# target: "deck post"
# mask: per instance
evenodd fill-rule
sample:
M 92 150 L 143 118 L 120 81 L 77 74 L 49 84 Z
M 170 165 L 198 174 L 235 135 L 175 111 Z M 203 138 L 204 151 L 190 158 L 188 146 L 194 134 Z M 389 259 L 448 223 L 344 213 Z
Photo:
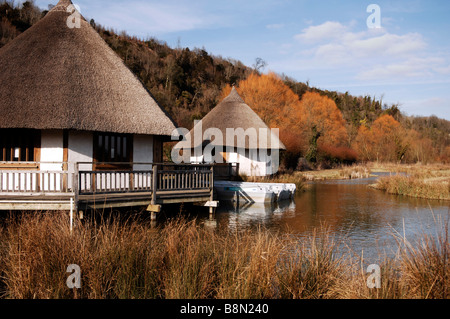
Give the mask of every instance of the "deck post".
M 78 210 L 79 199 L 78 201 L 79 194 L 80 183 L 79 185 L 80 178 L 79 169 L 79 165 L 80 164 L 76 163 L 74 165 L 74 171 L 72 180 L 72 184 L 74 196 L 74 207 L 73 207 L 76 213 Z
M 156 213 L 160 213 L 161 206 L 156 204 L 157 202 L 157 188 L 158 182 L 157 184 L 158 178 L 158 165 L 154 164 L 156 165 L 153 165 L 152 182 L 152 194 L 151 205 L 148 206 L 147 211 L 151 211 L 151 220 L 154 221 L 156 220 Z
M 74 233 L 73 232 L 73 209 L 74 207 L 73 202 L 74 202 L 73 198 L 70 198 L 70 234 Z
M 214 200 L 214 165 L 211 165 L 210 184 L 209 182 L 210 192 L 210 201 L 213 202 Z M 214 218 L 214 208 L 212 204 L 209 208 L 209 216 L 210 220 L 213 220 Z

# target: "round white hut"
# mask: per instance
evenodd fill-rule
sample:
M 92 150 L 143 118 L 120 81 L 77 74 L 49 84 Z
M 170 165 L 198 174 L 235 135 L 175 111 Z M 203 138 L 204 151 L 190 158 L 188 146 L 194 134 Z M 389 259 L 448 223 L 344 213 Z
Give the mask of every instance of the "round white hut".
M 175 154 L 183 152 L 182 158 L 184 162 L 196 163 L 200 162 L 211 163 L 225 163 L 236 168 L 235 174 L 244 174 L 248 176 L 266 176 L 275 174 L 278 169 L 280 151 L 286 148 L 279 139 L 276 130 L 271 130 L 262 120 L 244 101 L 233 86 L 231 93 L 212 110 L 200 121 L 195 124 L 193 129 L 186 135 L 184 140 L 175 146 Z

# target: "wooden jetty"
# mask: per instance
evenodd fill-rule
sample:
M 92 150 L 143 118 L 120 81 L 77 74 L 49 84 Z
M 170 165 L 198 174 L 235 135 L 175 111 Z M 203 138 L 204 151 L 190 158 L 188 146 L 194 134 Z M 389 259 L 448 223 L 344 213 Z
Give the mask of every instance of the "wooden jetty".
M 214 200 L 214 165 L 187 165 L 144 163 L 127 163 L 131 167 L 141 167 L 145 169 L 88 170 L 80 169 L 93 163 L 76 163 L 74 169 L 69 172 L 67 163 L 61 163 L 62 170 L 54 171 L 30 170 L 6 168 L 0 169 L 0 210 L 33 210 L 37 211 L 58 210 L 81 212 L 93 209 L 118 208 L 123 207 L 146 206 L 151 213 L 154 220 L 162 205 L 181 203 L 200 203 L 210 208 L 211 214 L 218 203 Z

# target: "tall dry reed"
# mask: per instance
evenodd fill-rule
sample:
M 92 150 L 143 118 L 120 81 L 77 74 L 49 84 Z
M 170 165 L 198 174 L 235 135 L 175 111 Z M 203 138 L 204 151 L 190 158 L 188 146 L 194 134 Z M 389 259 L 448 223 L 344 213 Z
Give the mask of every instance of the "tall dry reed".
M 424 236 L 416 246 L 399 240 L 399 257 L 392 259 L 387 259 L 381 264 L 382 285 L 380 289 L 369 289 L 366 284 L 367 276 L 362 260 L 341 251 L 327 227 L 317 229 L 308 237 L 277 233 L 262 229 L 235 232 L 206 228 L 197 222 L 179 218 L 169 221 L 162 227 L 155 228 L 145 221 L 125 220 L 113 217 L 97 221 L 93 220 L 78 222 L 72 234 L 69 228 L 67 215 L 60 213 L 33 213 L 5 220 L 0 228 L 0 295 L 4 298 L 90 298 L 94 299 L 117 298 L 219 299 L 308 298 L 448 298 L 449 249 L 448 224 L 440 230 L 438 239 Z M 66 271 L 69 264 L 78 264 L 81 270 L 81 289 L 73 290 L 67 288 L 66 281 L 69 275 Z
M 396 194 L 419 198 L 443 200 L 450 200 L 450 181 L 427 181 L 414 176 L 396 175 L 392 175 L 390 176 L 382 177 L 378 179 L 376 184 L 372 185 L 373 188 L 385 191 L 391 194 Z

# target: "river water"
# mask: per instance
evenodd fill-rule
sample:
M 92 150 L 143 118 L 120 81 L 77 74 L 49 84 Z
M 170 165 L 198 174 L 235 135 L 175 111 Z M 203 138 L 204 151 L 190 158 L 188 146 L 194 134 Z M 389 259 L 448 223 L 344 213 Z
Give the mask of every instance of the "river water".
M 395 237 L 399 236 L 413 243 L 424 234 L 435 236 L 441 223 L 449 220 L 450 209 L 448 201 L 427 200 L 387 194 L 381 191 L 369 188 L 368 185 L 374 183 L 377 177 L 373 177 L 365 179 L 321 181 L 308 184 L 306 191 L 298 192 L 293 200 L 286 201 L 273 205 L 266 205 L 258 204 L 237 206 L 232 203 L 221 203 L 216 212 L 217 227 L 223 229 L 238 230 L 261 227 L 282 232 L 287 232 L 301 236 L 310 236 L 313 230 L 323 225 L 327 226 L 341 249 L 350 249 L 359 256 L 363 255 L 365 260 L 376 260 L 382 256 L 393 257 L 398 247 Z

